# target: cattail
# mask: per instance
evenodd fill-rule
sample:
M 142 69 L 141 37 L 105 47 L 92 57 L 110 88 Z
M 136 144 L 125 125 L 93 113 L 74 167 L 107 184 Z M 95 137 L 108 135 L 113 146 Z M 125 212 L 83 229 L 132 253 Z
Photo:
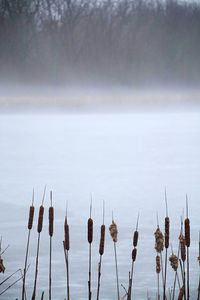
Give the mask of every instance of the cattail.
M 185 237 L 182 235 L 180 235 L 179 240 L 180 240 L 181 252 L 181 258 L 183 262 L 185 261 L 186 257 L 185 241 Z
M 178 298 L 178 300 L 182 300 L 184 296 L 185 290 L 184 285 L 180 290 Z
M 33 223 L 34 213 L 34 209 L 35 209 L 33 205 L 31 207 L 30 205 L 29 213 L 28 228 L 30 231 L 32 229 Z
M 41 204 L 39 212 L 38 225 L 37 229 L 38 233 L 41 233 L 43 225 L 43 221 L 44 211 L 44 206 L 42 205 Z
M 53 234 L 53 228 L 54 214 L 54 209 L 51 205 L 49 208 L 49 234 L 52 238 Z
M 65 240 L 64 242 L 65 248 L 68 252 L 70 248 L 69 230 L 69 226 L 67 222 L 67 218 L 65 217 L 64 229 L 65 235 Z
M 105 237 L 105 225 L 102 225 L 101 228 L 101 235 L 99 249 L 99 254 L 102 255 L 103 255 L 104 251 L 104 247 Z
M 5 271 L 5 267 L 3 263 L 3 260 L 0 255 L 0 273 L 4 273 Z
M 172 254 L 169 258 L 169 259 L 171 266 L 176 273 L 178 266 L 178 257 L 176 255 Z
M 156 273 L 159 274 L 161 270 L 160 256 L 158 254 L 156 257 Z
M 118 231 L 116 223 L 113 221 L 112 222 L 112 223 L 109 228 L 110 234 L 113 240 L 113 242 L 117 242 L 117 239 Z
M 88 243 L 90 243 L 91 244 L 93 240 L 93 221 L 90 217 L 88 220 Z
M 189 218 L 186 218 L 185 221 L 185 242 L 187 247 L 190 247 L 190 222 Z
M 163 251 L 163 241 L 164 243 L 163 235 L 159 227 L 158 227 L 155 233 L 154 232 L 155 238 L 155 248 L 158 253 L 162 253 L 160 252 Z
M 138 238 L 139 232 L 137 230 L 134 232 L 133 241 L 133 246 L 136 247 L 138 242 Z
M 169 246 L 169 228 L 170 222 L 169 217 L 166 217 L 165 220 L 165 248 L 167 249 Z
M 132 251 L 132 258 L 133 262 L 135 262 L 137 253 L 137 248 L 134 248 Z

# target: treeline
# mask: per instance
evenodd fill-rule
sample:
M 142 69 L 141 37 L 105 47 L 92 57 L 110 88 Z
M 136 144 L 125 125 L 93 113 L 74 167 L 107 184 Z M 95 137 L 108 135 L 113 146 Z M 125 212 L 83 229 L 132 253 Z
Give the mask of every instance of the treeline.
M 0 0 L 0 80 L 20 80 L 29 82 L 82 83 L 95 83 L 122 84 L 136 86 L 151 86 L 155 84 L 161 84 L 194 86 L 199 84 L 200 72 L 200 3 L 194 2 L 179 2 L 175 0 L 169 0 L 165 2 L 158 0 L 67 0 Z

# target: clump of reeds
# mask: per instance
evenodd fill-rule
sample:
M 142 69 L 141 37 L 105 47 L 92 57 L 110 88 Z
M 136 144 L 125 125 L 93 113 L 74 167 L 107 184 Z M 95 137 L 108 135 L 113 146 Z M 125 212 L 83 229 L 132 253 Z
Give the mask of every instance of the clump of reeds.
M 29 249 L 30 239 L 31 230 L 33 225 L 34 213 L 35 210 L 34 205 L 34 191 L 33 189 L 32 204 L 29 209 L 29 213 L 28 226 L 28 236 L 26 250 L 25 260 L 24 271 L 23 277 L 22 294 L 22 300 L 24 300 L 25 296 L 25 285 L 27 269 L 27 265 Z
M 113 240 L 114 246 L 115 261 L 116 273 L 117 290 L 117 294 L 118 300 L 120 300 L 119 287 L 118 271 L 117 256 L 116 246 L 118 234 L 118 231 L 116 223 L 115 224 L 114 220 L 112 216 L 112 222 L 109 228 L 110 234 Z
M 52 288 L 52 277 L 51 272 L 52 274 L 52 242 L 53 232 L 54 216 L 54 209 L 52 205 L 52 190 L 50 193 L 50 198 L 51 206 L 49 208 L 49 229 L 50 245 L 50 249 L 49 266 L 49 300 L 51 300 Z
M 98 276 L 97 293 L 97 300 L 99 300 L 100 286 L 101 270 L 102 261 L 102 257 L 104 253 L 105 236 L 105 232 L 104 217 L 104 201 L 103 204 L 103 224 L 101 226 L 101 233 L 100 238 L 99 251 L 100 259 L 98 265 Z
M 90 208 L 90 216 L 88 220 L 88 235 L 89 251 L 89 272 L 88 289 L 88 299 L 91 300 L 92 296 L 91 287 L 91 261 L 92 255 L 91 250 L 91 246 L 93 239 L 93 221 L 91 217 L 92 209 L 92 203 L 91 201 Z
M 65 258 L 66 265 L 67 281 L 67 299 L 69 300 L 70 298 L 69 280 L 69 253 L 68 253 L 70 248 L 70 244 L 69 231 L 69 227 L 67 219 L 67 206 L 66 208 L 66 212 L 64 226 L 64 236 L 65 238 L 63 242 L 63 246 Z
M 139 214 L 138 215 L 136 226 L 136 230 L 134 231 L 133 240 L 133 247 L 134 247 L 132 251 L 132 263 L 131 274 L 128 276 L 130 277 L 129 280 L 128 297 L 126 298 L 129 300 L 131 300 L 132 287 L 133 277 L 134 262 L 135 262 L 137 254 L 137 250 L 136 246 L 137 248 L 139 234 L 138 230 Z
M 46 187 L 45 185 L 43 196 L 42 203 L 39 210 L 38 224 L 37 229 L 38 235 L 37 250 L 36 259 L 35 274 L 34 285 L 32 297 L 32 300 L 35 300 L 36 296 L 37 279 L 38 273 L 38 265 L 39 255 L 40 239 L 40 235 L 42 231 L 43 225 L 44 209 L 44 205 L 43 207 L 46 191 Z

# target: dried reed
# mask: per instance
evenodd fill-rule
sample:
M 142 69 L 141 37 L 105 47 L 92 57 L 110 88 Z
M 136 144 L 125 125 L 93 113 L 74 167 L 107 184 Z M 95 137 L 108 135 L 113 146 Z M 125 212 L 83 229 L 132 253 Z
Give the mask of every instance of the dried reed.
M 91 246 L 93 239 L 93 221 L 91 217 L 92 209 L 92 201 L 91 199 L 90 210 L 90 218 L 88 220 L 88 235 L 89 251 L 89 272 L 88 289 L 88 299 L 91 300 L 92 296 L 91 287 L 91 261 L 92 255 L 91 250 Z
M 42 201 L 42 205 L 41 205 L 39 210 L 38 225 L 37 227 L 38 235 L 37 250 L 36 259 L 35 274 L 34 285 L 32 297 L 32 300 L 35 300 L 36 296 L 37 281 L 38 271 L 39 252 L 40 242 L 40 235 L 42 231 L 43 223 L 44 209 L 44 205 L 43 207 L 46 191 L 46 187 L 45 185 Z
M 185 242 L 187 249 L 187 300 L 189 300 L 190 296 L 189 289 L 189 255 L 190 239 L 190 221 L 188 217 L 188 198 L 186 194 L 186 218 L 184 223 L 185 227 Z
M 178 300 L 182 300 L 184 296 L 185 292 L 185 290 L 184 285 L 180 290 L 178 297 Z
M 165 270 L 164 277 L 163 294 L 163 300 L 165 300 L 166 296 L 166 288 L 167 272 L 167 252 L 169 245 L 169 234 L 170 220 L 168 216 L 168 210 L 167 201 L 167 197 L 166 188 L 165 190 L 165 195 L 166 209 L 165 226 L 165 250 L 166 248 L 165 255 Z
M 118 300 L 120 300 L 119 287 L 118 271 L 117 256 L 116 246 L 117 240 L 118 231 L 117 226 L 113 219 L 113 215 L 112 217 L 112 223 L 109 228 L 110 234 L 113 240 L 114 246 L 115 262 L 116 272 L 116 276 L 117 290 L 117 294 Z
M 49 300 L 51 300 L 52 288 L 52 274 L 51 276 L 52 272 L 52 242 L 53 232 L 54 216 L 54 209 L 52 205 L 52 190 L 50 193 L 50 198 L 51 206 L 49 208 L 49 229 L 50 245 L 50 249 L 49 266 Z
M 101 226 L 101 232 L 99 248 L 100 259 L 98 265 L 98 276 L 97 293 L 97 300 L 99 300 L 100 286 L 101 270 L 102 261 L 102 257 L 104 253 L 105 236 L 105 232 L 104 217 L 105 210 L 104 209 L 104 201 L 103 203 L 103 224 Z
M 138 229 L 139 218 L 139 214 L 138 214 L 136 226 L 136 230 L 134 231 L 133 240 L 133 247 L 134 247 L 132 251 L 132 263 L 131 272 L 129 280 L 128 296 L 127 299 L 130 300 L 131 300 L 132 289 L 133 275 L 134 263 L 136 259 L 137 252 L 137 248 L 135 247 L 137 247 L 139 234 Z
M 67 299 L 69 300 L 70 298 L 69 280 L 69 257 L 68 253 L 70 248 L 69 229 L 69 227 L 67 219 L 67 204 L 66 207 L 66 212 L 64 226 L 64 234 L 65 240 L 63 242 L 63 246 L 65 258 L 66 266 L 67 282 Z
M 22 292 L 22 300 L 24 300 L 25 296 L 25 288 L 26 278 L 26 274 L 28 258 L 29 249 L 30 239 L 31 230 L 33 225 L 34 213 L 35 208 L 34 207 L 34 190 L 33 188 L 32 203 L 32 204 L 29 209 L 29 213 L 28 226 L 28 236 L 26 250 L 25 260 L 24 271 L 23 279 Z

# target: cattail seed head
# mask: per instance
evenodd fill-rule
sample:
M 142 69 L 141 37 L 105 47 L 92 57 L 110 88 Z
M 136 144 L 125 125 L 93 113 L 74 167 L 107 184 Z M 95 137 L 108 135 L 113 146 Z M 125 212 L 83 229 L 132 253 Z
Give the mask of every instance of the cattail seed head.
M 189 218 L 186 218 L 185 221 L 185 236 L 186 246 L 189 247 L 190 247 L 190 222 Z
M 37 230 L 39 234 L 42 230 L 43 224 L 44 209 L 43 205 L 41 205 L 39 211 L 38 225 Z
M 88 243 L 90 243 L 91 244 L 93 240 L 93 221 L 90 217 L 88 220 Z
M 134 248 L 132 251 L 132 259 L 135 263 L 137 252 L 137 248 Z
M 176 255 L 172 254 L 169 258 L 170 263 L 172 268 L 173 268 L 174 271 L 177 271 L 178 265 L 178 257 Z
M 185 237 L 182 235 L 181 234 L 179 238 L 180 242 L 181 254 L 181 258 L 183 262 L 185 261 L 186 257 L 185 241 Z
M 117 242 L 117 239 L 118 231 L 116 223 L 113 221 L 112 222 L 112 223 L 109 227 L 110 234 L 113 240 L 113 242 Z
M 169 246 L 169 230 L 170 222 L 169 217 L 166 217 L 165 220 L 165 248 L 168 248 Z
M 182 300 L 184 296 L 185 291 L 184 286 L 180 289 L 180 290 L 178 298 L 178 300 Z
M 137 229 L 134 233 L 133 240 L 133 246 L 136 247 L 138 242 L 139 231 L 138 233 Z
M 53 229 L 54 215 L 54 209 L 51 205 L 51 207 L 49 207 L 49 234 L 52 238 L 53 234 Z
M 163 235 L 159 227 L 158 227 L 155 233 L 154 232 L 155 238 L 155 248 L 158 253 L 162 253 L 160 252 L 163 251 L 163 244 L 164 242 Z
M 103 255 L 104 251 L 105 236 L 105 225 L 102 225 L 101 228 L 101 235 L 99 249 L 99 254 L 102 255 Z
M 159 274 L 161 269 L 160 258 L 160 257 L 158 254 L 156 257 L 156 273 Z
M 67 222 L 67 218 L 65 218 L 64 228 L 65 238 L 64 245 L 66 250 L 69 251 L 70 247 L 69 231 L 69 226 Z
M 30 206 L 29 213 L 28 228 L 30 231 L 32 228 L 33 224 L 34 212 L 34 208 L 35 210 L 34 206 Z

